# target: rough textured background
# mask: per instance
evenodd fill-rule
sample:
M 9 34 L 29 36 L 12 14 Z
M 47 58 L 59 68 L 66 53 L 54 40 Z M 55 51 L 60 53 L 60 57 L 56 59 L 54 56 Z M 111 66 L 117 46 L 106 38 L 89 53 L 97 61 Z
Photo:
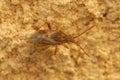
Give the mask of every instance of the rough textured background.
M 120 0 L 0 0 L 0 80 L 120 80 Z M 75 36 L 79 34 L 86 29 L 92 25 L 96 26 L 95 27 L 78 38 L 76 38 L 76 43 L 68 43 L 60 45 L 59 44 L 57 52 L 55 55 L 55 46 L 48 47 L 37 44 L 32 43 L 28 40 L 31 35 L 42 29 L 48 29 L 46 24 L 43 24 L 46 22 L 50 23 L 53 30 L 61 30 L 65 33 Z M 91 57 L 86 56 L 81 50 L 78 45 L 81 45 L 84 49 Z

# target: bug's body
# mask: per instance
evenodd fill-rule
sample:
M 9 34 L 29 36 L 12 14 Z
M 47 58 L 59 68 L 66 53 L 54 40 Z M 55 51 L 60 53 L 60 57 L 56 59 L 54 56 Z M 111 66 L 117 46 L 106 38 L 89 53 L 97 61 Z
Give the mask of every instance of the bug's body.
M 51 27 L 49 23 L 48 26 L 48 27 L 50 30 L 40 30 L 34 34 L 33 34 L 31 38 L 32 42 L 45 45 L 59 45 L 63 43 L 66 43 L 75 42 L 74 39 L 80 36 L 86 32 L 94 27 L 95 26 L 90 27 L 86 30 L 82 32 L 82 33 L 78 35 L 73 37 L 62 32 L 63 31 L 51 30 Z M 80 45 L 78 46 L 83 50 L 86 55 L 88 55 Z M 56 49 L 55 52 L 56 54 Z
M 47 45 L 59 45 L 59 44 L 73 42 L 74 41 L 72 37 L 69 35 L 67 35 L 61 31 L 51 30 L 40 30 L 40 31 L 34 34 L 31 38 L 33 42 Z

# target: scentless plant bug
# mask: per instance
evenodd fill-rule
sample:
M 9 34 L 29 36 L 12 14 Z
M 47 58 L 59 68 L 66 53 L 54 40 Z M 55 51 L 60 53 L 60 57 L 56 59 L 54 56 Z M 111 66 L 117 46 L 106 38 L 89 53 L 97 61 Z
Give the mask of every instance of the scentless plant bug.
M 92 26 L 88 28 L 88 29 L 84 31 L 80 34 L 74 37 L 73 37 L 70 35 L 68 35 L 61 31 L 55 30 L 51 30 L 51 28 L 50 24 L 47 23 L 49 30 L 40 30 L 34 34 L 33 34 L 31 38 L 30 38 L 33 42 L 45 45 L 60 45 L 64 43 L 75 43 L 75 38 L 79 37 L 80 36 L 86 32 L 96 26 Z M 87 55 L 88 55 L 80 45 L 79 45 L 83 52 Z

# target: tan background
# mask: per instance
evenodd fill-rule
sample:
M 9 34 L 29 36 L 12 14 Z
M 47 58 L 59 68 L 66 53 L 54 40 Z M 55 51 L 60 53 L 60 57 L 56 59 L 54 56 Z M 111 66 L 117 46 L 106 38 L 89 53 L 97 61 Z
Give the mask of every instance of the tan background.
M 120 80 L 120 0 L 0 0 L 0 80 Z M 81 36 L 75 39 L 77 43 L 69 43 L 63 44 L 58 46 L 57 54 L 54 53 L 55 49 L 55 46 L 51 46 L 49 47 L 43 46 L 29 42 L 29 38 L 32 34 L 36 33 L 38 29 L 48 29 L 46 24 L 43 24 L 46 22 L 50 23 L 53 30 L 61 30 L 65 33 L 75 36 L 79 34 L 83 31 L 87 29 L 94 24 L 95 27 Z M 84 49 L 91 57 L 86 56 L 81 50 L 78 45 L 81 45 Z

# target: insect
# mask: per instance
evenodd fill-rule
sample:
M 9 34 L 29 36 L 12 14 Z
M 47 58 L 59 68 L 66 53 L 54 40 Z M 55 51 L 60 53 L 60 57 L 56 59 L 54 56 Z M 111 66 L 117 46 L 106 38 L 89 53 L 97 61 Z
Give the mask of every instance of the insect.
M 50 24 L 47 23 L 49 30 L 40 30 L 36 33 L 32 35 L 31 40 L 36 43 L 47 45 L 60 45 L 64 43 L 75 43 L 75 38 L 79 37 L 80 36 L 86 32 L 94 27 L 94 26 L 89 27 L 88 29 L 84 31 L 80 34 L 74 37 L 73 37 L 70 35 L 65 34 L 64 32 L 55 30 L 51 30 L 51 28 Z M 81 46 L 80 47 L 86 55 L 88 55 Z

